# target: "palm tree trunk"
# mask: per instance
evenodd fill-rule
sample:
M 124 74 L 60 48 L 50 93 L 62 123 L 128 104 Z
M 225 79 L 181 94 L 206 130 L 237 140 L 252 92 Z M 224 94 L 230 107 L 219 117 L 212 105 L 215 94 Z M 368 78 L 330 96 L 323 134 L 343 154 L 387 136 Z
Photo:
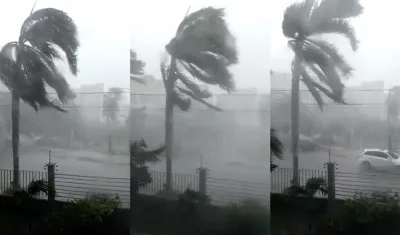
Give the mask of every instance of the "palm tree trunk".
M 388 133 L 388 151 L 391 151 L 392 149 L 392 132 L 391 127 L 392 129 L 392 124 L 390 116 L 389 109 L 387 111 L 387 117 Z
M 12 92 L 12 110 L 11 114 L 12 118 L 12 140 L 13 162 L 13 186 L 16 191 L 20 188 L 19 165 L 19 134 L 20 106 L 20 99 L 19 95 L 14 92 Z
M 292 78 L 291 101 L 291 125 L 292 143 L 293 167 L 293 174 L 292 185 L 299 186 L 299 174 L 298 176 L 299 170 L 298 150 L 299 132 L 299 113 L 300 97 L 299 93 L 300 83 L 300 67 L 301 65 L 299 60 L 295 59 L 294 64 L 292 68 Z
M 165 133 L 166 155 L 166 186 L 165 190 L 168 192 L 172 192 L 172 161 L 173 139 L 173 104 L 173 94 L 172 92 L 175 78 L 173 77 L 176 66 L 176 61 L 172 58 L 167 80 L 165 86 L 166 84 L 166 96 L 165 119 Z
M 108 150 L 109 154 L 112 154 L 112 139 L 111 132 L 110 123 L 110 119 L 111 118 L 107 117 L 107 121 L 108 133 Z

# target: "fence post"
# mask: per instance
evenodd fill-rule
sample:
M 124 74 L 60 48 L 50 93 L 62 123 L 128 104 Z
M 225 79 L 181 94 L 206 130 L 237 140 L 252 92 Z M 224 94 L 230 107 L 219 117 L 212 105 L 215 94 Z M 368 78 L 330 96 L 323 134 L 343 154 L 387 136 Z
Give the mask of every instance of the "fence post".
M 328 162 L 327 165 L 327 174 L 328 200 L 328 211 L 330 212 L 334 209 L 335 197 L 335 177 L 336 163 L 334 162 Z
M 48 201 L 51 206 L 52 206 L 55 200 L 55 193 L 56 195 L 55 186 L 55 178 L 56 164 L 51 162 L 50 161 L 47 165 L 46 163 L 47 168 L 48 184 Z
M 207 177 L 208 169 L 204 167 L 201 167 L 197 169 L 197 171 L 199 174 L 199 192 L 205 195 L 207 194 Z
M 133 142 L 131 139 L 129 142 L 129 148 L 128 152 L 129 156 L 129 161 L 130 179 L 130 204 L 129 208 L 130 212 L 129 218 L 130 216 L 130 230 L 131 232 L 134 228 L 133 226 L 134 218 L 134 202 L 135 202 L 134 198 L 136 195 L 135 189 L 136 191 L 135 182 L 133 168 L 133 160 L 131 154 L 131 149 Z

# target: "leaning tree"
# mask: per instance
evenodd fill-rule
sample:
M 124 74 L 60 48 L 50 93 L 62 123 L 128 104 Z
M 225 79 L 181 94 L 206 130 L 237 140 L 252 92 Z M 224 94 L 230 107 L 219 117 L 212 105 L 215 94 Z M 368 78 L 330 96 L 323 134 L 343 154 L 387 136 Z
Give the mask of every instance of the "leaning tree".
M 192 99 L 202 103 L 212 109 L 222 111 L 205 100 L 213 95 L 206 89 L 201 88 L 198 82 L 213 85 L 217 85 L 221 88 L 229 92 L 234 89 L 234 82 L 230 67 L 238 62 L 238 54 L 235 39 L 229 29 L 225 20 L 225 10 L 211 7 L 207 7 L 187 15 L 179 25 L 175 37 L 167 44 L 165 48 L 169 55 L 169 63 L 162 61 L 161 66 L 161 72 L 166 92 L 165 123 L 166 165 L 167 178 L 166 185 L 166 191 L 172 191 L 172 185 L 173 114 L 175 105 L 184 111 L 188 111 L 190 107 Z
M 77 28 L 73 20 L 64 12 L 60 10 L 52 8 L 44 8 L 31 13 L 23 22 L 18 40 L 10 42 L 3 46 L 0 52 L 0 78 L 2 82 L 12 93 L 12 142 L 14 173 L 13 178 L 13 184 L 16 189 L 20 187 L 19 174 L 19 131 L 20 109 L 20 98 L 37 111 L 41 107 L 52 107 L 60 111 L 66 112 L 60 106 L 53 102 L 46 90 L 47 86 L 52 87 L 57 93 L 59 99 L 63 104 L 75 96 L 71 90 L 66 80 L 65 75 L 60 72 L 56 66 L 55 61 L 61 59 L 68 63 L 69 68 L 73 75 L 77 75 L 78 70 L 77 65 L 77 52 L 79 45 L 77 33 Z
M 284 18 L 282 24 L 282 30 L 285 37 L 289 38 L 288 45 L 294 52 L 294 57 L 291 64 L 292 76 L 291 101 L 291 120 L 293 167 L 293 176 L 292 185 L 299 185 L 298 168 L 299 115 L 300 90 L 300 80 L 304 83 L 321 109 L 324 105 L 324 101 L 321 93 L 338 103 L 345 103 L 343 98 L 344 86 L 342 82 L 342 78 L 347 78 L 351 76 L 353 69 L 339 52 L 335 46 L 317 36 L 325 34 L 338 34 L 346 37 L 349 41 L 353 50 L 356 51 L 359 43 L 355 35 L 355 31 L 348 20 L 349 18 L 359 16 L 363 11 L 363 7 L 360 5 L 359 0 L 305 0 L 299 3 L 295 3 L 289 6 L 284 13 Z

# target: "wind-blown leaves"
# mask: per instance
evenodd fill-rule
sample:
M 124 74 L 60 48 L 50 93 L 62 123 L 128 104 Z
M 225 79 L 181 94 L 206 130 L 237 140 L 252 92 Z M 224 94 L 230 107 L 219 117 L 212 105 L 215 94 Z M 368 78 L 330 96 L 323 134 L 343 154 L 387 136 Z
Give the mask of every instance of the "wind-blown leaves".
M 147 163 L 150 163 L 159 161 L 158 156 L 164 152 L 165 148 L 166 147 L 162 146 L 153 150 L 147 150 L 148 147 L 146 143 L 142 138 L 140 141 L 136 141 L 131 144 L 130 149 L 130 153 L 132 160 L 132 164 L 139 166 L 143 166 Z
M 354 29 L 350 24 L 348 20 L 342 19 L 330 19 L 332 20 L 323 21 L 316 24 L 312 27 L 312 33 L 316 35 L 319 34 L 338 34 L 343 36 L 346 37 L 349 41 L 354 52 L 358 49 L 359 40 L 356 37 Z
M 136 52 L 134 50 L 130 50 L 130 79 L 141 84 L 146 84 L 146 81 L 140 78 L 140 76 L 144 75 L 144 69 L 146 65 L 146 63 L 138 59 L 137 56 Z
M 232 75 L 230 71 L 230 67 L 238 62 L 238 54 L 236 48 L 235 38 L 231 33 L 228 28 L 224 18 L 225 14 L 224 9 L 220 9 L 208 7 L 189 14 L 180 24 L 177 30 L 176 36 L 166 45 L 166 50 L 171 56 L 174 61 L 175 59 L 176 66 L 170 67 L 175 71 L 169 71 L 172 73 L 163 75 L 165 79 L 169 79 L 173 83 L 180 81 L 187 89 L 181 88 L 173 90 L 178 105 L 187 108 L 180 103 L 188 104 L 187 98 L 190 97 L 203 103 L 212 108 L 213 106 L 204 100 L 212 95 L 206 90 L 201 89 L 192 79 L 195 78 L 204 83 L 221 86 L 220 87 L 228 91 L 233 90 L 235 86 Z
M 312 20 L 317 21 L 323 19 L 347 18 L 354 17 L 358 16 L 363 13 L 363 7 L 360 5 L 359 0 L 323 0 L 313 13 Z
M 18 93 L 22 100 L 29 104 L 37 111 L 39 107 L 53 107 L 61 111 L 65 111 L 53 102 L 48 95 L 46 88 L 47 85 L 53 88 L 57 93 L 59 100 L 64 103 L 75 97 L 68 84 L 64 75 L 59 72 L 54 60 L 63 58 L 60 53 L 65 53 L 71 72 L 76 75 L 78 71 L 77 62 L 77 51 L 79 44 L 76 25 L 73 21 L 65 12 L 51 8 L 46 8 L 34 12 L 25 20 L 22 26 L 18 42 L 12 42 L 5 45 L 0 52 L 0 73 L 2 82 L 7 86 L 9 90 Z
M 271 128 L 270 131 L 270 144 L 271 152 L 272 154 L 280 159 L 283 159 L 284 149 L 284 147 L 281 141 L 278 136 L 277 131 L 273 128 Z
M 77 65 L 77 56 L 76 52 L 79 46 L 79 42 L 77 36 L 77 28 L 75 24 L 68 14 L 60 10 L 52 8 L 44 8 L 46 9 L 41 9 L 34 12 L 25 20 L 21 28 L 19 43 L 23 43 L 28 42 L 32 45 L 40 50 L 48 56 L 54 56 L 55 52 L 52 50 L 50 45 L 53 44 L 61 48 L 66 55 L 71 71 L 75 76 L 78 72 Z

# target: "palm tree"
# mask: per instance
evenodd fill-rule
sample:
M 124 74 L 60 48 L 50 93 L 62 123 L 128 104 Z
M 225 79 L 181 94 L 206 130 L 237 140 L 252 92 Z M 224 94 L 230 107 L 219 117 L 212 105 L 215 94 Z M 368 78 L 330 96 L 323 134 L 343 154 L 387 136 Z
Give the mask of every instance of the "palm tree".
M 141 84 L 145 84 L 145 81 L 140 78 L 144 73 L 144 69 L 146 65 L 146 63 L 138 59 L 135 51 L 131 49 L 130 52 L 130 79 L 133 81 L 135 81 Z
M 45 88 L 47 85 L 53 88 L 57 92 L 59 100 L 64 103 L 74 96 L 63 74 L 60 73 L 55 63 L 55 59 L 62 59 L 65 53 L 66 60 L 73 75 L 77 75 L 77 50 L 79 46 L 79 42 L 77 36 L 77 27 L 71 18 L 63 11 L 52 8 L 45 8 L 32 12 L 22 25 L 18 41 L 9 42 L 0 50 L 0 79 L 8 88 L 12 93 L 12 142 L 14 171 L 13 180 L 15 187 L 19 189 L 19 130 L 20 108 L 20 98 L 37 111 L 41 107 L 52 107 L 64 112 L 66 111 L 51 101 Z
M 222 110 L 207 102 L 206 99 L 213 95 L 207 90 L 202 88 L 194 81 L 195 79 L 206 84 L 217 85 L 221 88 L 229 92 L 234 89 L 234 84 L 233 77 L 230 71 L 230 66 L 238 63 L 238 54 L 236 47 L 235 39 L 228 28 L 224 18 L 225 14 L 224 9 L 219 9 L 211 7 L 207 7 L 187 15 L 179 25 L 175 37 L 165 46 L 166 50 L 170 56 L 170 63 L 168 64 L 164 61 L 161 62 L 161 72 L 166 91 L 165 126 L 166 160 L 166 169 L 167 175 L 166 190 L 171 192 L 172 186 L 172 166 L 173 132 L 173 106 L 178 106 L 181 110 L 186 111 L 190 108 L 191 98 L 202 103 L 212 109 L 220 111 Z
M 276 168 L 278 167 L 278 166 L 272 163 L 272 157 L 274 156 L 280 159 L 283 159 L 284 151 L 284 146 L 280 139 L 279 138 L 276 129 L 272 128 L 270 130 L 270 158 L 271 164 L 270 171 L 272 171 Z
M 321 92 L 334 101 L 338 103 L 345 103 L 343 98 L 344 86 L 341 79 L 351 76 L 353 70 L 335 46 L 315 36 L 326 34 L 338 34 L 346 37 L 349 41 L 353 50 L 356 51 L 359 43 L 351 26 L 348 19 L 360 15 L 364 8 L 359 4 L 359 0 L 305 0 L 300 3 L 295 3 L 289 6 L 284 13 L 284 18 L 282 24 L 283 35 L 289 38 L 288 45 L 293 51 L 295 55 L 292 62 L 291 115 L 293 167 L 293 176 L 292 185 L 299 185 L 298 172 L 298 149 L 299 127 L 299 88 L 300 80 L 305 84 L 321 109 L 322 110 L 324 103 Z M 311 74 L 312 73 L 319 79 L 314 79 Z
M 105 93 L 103 97 L 103 115 L 106 119 L 107 121 L 108 133 L 108 150 L 109 154 L 113 153 L 112 147 L 112 143 L 111 128 L 110 126 L 112 121 L 115 122 L 117 119 L 117 115 L 119 111 L 119 102 L 121 101 L 123 92 L 121 88 L 115 87 L 109 88 L 109 92 Z

